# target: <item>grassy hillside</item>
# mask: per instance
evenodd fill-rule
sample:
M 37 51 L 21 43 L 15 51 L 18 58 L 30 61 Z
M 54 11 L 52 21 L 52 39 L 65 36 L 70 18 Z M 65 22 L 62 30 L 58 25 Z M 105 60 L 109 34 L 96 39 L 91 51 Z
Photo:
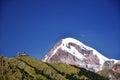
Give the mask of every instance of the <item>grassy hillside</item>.
M 38 60 L 29 56 L 22 56 L 11 58 L 5 58 L 1 56 L 0 57 L 0 80 L 107 80 L 107 79 L 93 72 L 86 70 L 87 69 L 77 67 L 72 65 L 68 65 L 61 63 L 46 63 Z

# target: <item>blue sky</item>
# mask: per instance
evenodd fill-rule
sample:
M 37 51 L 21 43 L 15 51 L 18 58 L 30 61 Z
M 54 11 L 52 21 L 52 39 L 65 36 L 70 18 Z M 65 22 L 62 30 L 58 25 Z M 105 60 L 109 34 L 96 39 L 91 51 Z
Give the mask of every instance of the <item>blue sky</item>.
M 0 6 L 0 54 L 1 54 L 5 56 L 10 57 L 16 56 L 17 52 L 22 52 L 24 51 L 29 55 L 39 59 L 42 59 L 47 52 L 62 38 L 71 37 L 79 40 L 85 44 L 94 48 L 100 52 L 100 53 L 109 58 L 111 58 L 120 59 L 120 4 L 119 0 L 37 0 L 39 1 L 33 0 L 2 0 Z

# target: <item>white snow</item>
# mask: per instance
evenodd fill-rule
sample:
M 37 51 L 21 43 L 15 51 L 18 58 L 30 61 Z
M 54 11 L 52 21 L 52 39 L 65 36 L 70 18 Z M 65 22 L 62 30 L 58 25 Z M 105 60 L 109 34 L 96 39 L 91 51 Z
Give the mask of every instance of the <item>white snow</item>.
M 61 41 L 65 44 L 68 44 L 70 42 L 74 43 L 78 45 L 83 49 L 92 50 L 94 55 L 98 56 L 99 60 L 100 60 L 100 64 L 103 64 L 105 62 L 103 61 L 110 60 L 104 56 L 94 49 L 88 46 L 87 46 L 81 42 L 73 38 L 66 38 Z M 81 58 L 82 56 L 81 55 L 77 55 L 77 57 Z M 73 52 L 78 52 L 74 49 L 75 51 Z
M 61 49 L 65 51 L 70 53 L 75 56 L 79 59 L 81 59 L 86 58 L 81 54 L 72 46 L 70 46 L 70 49 L 65 46 L 62 46 Z
M 104 56 L 94 49 L 92 48 L 89 49 L 92 50 L 93 50 L 93 54 L 98 56 L 99 60 L 100 60 L 100 64 L 103 64 L 105 61 L 110 60 L 108 58 Z
M 52 56 L 56 55 L 55 54 L 62 45 L 61 43 L 61 45 L 57 47 L 49 57 L 49 60 Z M 45 59 L 47 60 L 46 57 Z M 48 58 L 48 57 L 47 56 L 47 58 Z
M 48 57 L 46 54 L 45 57 L 42 61 L 46 62 L 45 61 L 49 58 Z
M 108 60 L 110 61 L 114 61 L 114 65 L 115 64 L 118 62 L 120 62 L 119 60 L 113 59 Z

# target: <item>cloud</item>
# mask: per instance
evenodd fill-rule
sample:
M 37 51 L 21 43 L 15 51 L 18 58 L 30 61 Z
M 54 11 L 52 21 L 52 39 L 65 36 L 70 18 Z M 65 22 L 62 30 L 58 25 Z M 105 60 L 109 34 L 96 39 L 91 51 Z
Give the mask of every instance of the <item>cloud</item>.
M 79 35 L 82 37 L 83 37 L 87 36 L 84 34 Z

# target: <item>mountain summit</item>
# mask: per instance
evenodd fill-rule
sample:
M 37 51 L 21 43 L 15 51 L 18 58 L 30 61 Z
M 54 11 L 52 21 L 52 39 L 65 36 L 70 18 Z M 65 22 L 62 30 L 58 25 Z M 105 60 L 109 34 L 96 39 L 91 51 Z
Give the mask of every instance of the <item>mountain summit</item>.
M 119 61 L 112 59 L 108 59 L 108 58 L 104 56 L 96 50 L 88 46 L 77 40 L 73 38 L 66 38 L 61 40 L 50 50 L 50 52 L 46 55 L 45 56 L 43 60 L 45 62 L 60 62 L 68 64 L 75 65 L 79 67 L 82 67 L 89 70 L 97 72 L 95 71 L 99 71 L 103 69 L 106 61 L 113 62 L 113 64 Z M 107 66 L 109 67 L 112 65 Z

